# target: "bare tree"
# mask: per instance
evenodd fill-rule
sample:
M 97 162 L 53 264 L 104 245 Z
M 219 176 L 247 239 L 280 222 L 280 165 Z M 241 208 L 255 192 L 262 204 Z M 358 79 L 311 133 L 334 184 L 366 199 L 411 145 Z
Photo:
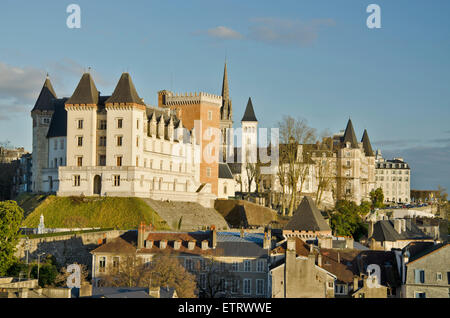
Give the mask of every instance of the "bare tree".
M 278 124 L 279 130 L 280 143 L 284 144 L 281 163 L 279 164 L 287 164 L 287 166 L 285 177 L 286 178 L 288 187 L 290 188 L 291 194 L 289 206 L 289 215 L 293 214 L 297 193 L 297 186 L 300 179 L 301 179 L 301 187 L 302 189 L 309 162 L 303 158 L 303 153 L 299 153 L 299 145 L 304 144 L 311 143 L 316 140 L 316 130 L 308 126 L 306 119 L 297 118 L 297 119 L 290 116 L 284 116 Z
M 315 163 L 316 172 L 317 188 L 315 202 L 318 207 L 322 203 L 323 195 L 325 191 L 332 191 L 332 183 L 335 178 L 331 161 L 325 156 L 316 159 L 316 165 Z
M 238 276 L 233 273 L 230 269 L 230 264 L 222 262 L 213 257 L 206 257 L 201 260 L 204 262 L 203 267 L 198 268 L 200 275 L 203 275 L 204 281 L 200 280 L 198 285 L 200 296 L 206 298 L 225 298 L 232 297 L 237 291 L 237 282 Z

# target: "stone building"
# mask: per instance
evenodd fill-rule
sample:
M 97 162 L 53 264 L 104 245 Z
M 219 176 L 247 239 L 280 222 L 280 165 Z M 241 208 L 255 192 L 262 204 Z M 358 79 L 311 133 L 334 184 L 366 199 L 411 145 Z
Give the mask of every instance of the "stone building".
M 401 261 L 402 285 L 402 289 L 401 293 L 403 298 L 449 298 L 450 294 L 450 246 L 446 243 L 441 244 L 427 243 L 411 243 L 402 250 L 397 252 L 398 257 Z
M 57 98 L 48 76 L 32 111 L 33 123 L 33 192 L 55 192 L 60 196 L 79 195 L 138 196 L 156 199 L 198 202 L 206 206 L 211 206 L 218 193 L 218 151 L 211 153 L 216 160 L 210 164 L 199 160 L 201 154 L 208 145 L 198 138 L 203 135 L 195 133 L 194 120 L 202 120 L 202 127 L 199 131 L 205 132 L 209 128 L 219 128 L 220 112 L 222 97 L 204 93 L 180 96 L 164 91 L 158 93 L 160 107 L 149 106 L 140 98 L 128 73 L 123 73 L 111 96 L 103 96 L 98 91 L 90 73 L 84 73 L 71 98 Z
M 385 203 L 391 202 L 396 203 L 408 203 L 411 201 L 410 196 L 410 178 L 411 174 L 409 164 L 401 158 L 395 158 L 392 160 L 385 160 L 382 156 L 381 151 L 377 149 L 376 159 L 375 178 L 376 184 L 376 188 L 381 188 L 383 191 Z
M 111 266 L 118 266 L 125 256 L 132 254 L 142 259 L 144 264 L 151 264 L 153 258 L 159 254 L 166 253 L 177 258 L 184 267 L 196 277 L 200 297 L 227 297 L 264 298 L 268 297 L 268 252 L 272 244 L 269 233 L 229 232 L 218 232 L 214 227 L 209 231 L 185 232 L 153 232 L 151 226 L 142 225 L 138 229 L 137 237 L 130 232 L 128 237 L 118 238 L 104 244 L 92 251 L 92 277 L 94 285 L 101 284 L 102 276 L 107 275 Z

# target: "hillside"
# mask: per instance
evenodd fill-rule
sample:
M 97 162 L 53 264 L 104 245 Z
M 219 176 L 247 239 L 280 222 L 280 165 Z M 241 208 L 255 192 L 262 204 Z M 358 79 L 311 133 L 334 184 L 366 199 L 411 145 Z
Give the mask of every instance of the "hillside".
M 279 227 L 286 223 L 286 221 L 277 215 L 277 213 L 273 210 L 245 200 L 219 200 L 221 199 L 215 201 L 215 208 L 225 219 L 232 227 L 262 227 L 271 224 L 275 227 Z
M 215 225 L 217 229 L 223 230 L 229 228 L 227 223 L 220 213 L 219 213 L 213 208 L 206 208 L 199 204 L 200 203 L 190 202 L 163 201 L 148 199 L 143 200 L 164 219 L 165 219 L 172 229 L 185 231 L 205 229 L 212 225 Z
M 46 227 L 52 228 L 56 227 L 61 228 L 90 227 L 129 229 L 137 228 L 141 221 L 154 224 L 157 229 L 165 230 L 170 228 L 168 224 L 151 208 L 141 198 L 97 197 L 64 197 L 48 196 L 37 205 L 31 213 L 27 216 L 22 225 L 25 227 L 38 227 L 40 215 L 44 215 Z M 18 202 L 24 209 L 29 207 L 31 198 L 22 202 Z

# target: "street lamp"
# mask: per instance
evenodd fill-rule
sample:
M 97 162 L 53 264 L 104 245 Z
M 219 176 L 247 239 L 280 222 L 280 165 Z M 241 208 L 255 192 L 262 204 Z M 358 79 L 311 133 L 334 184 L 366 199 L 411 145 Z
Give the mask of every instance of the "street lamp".
M 40 256 L 46 255 L 44 254 L 46 253 L 42 253 L 37 255 L 38 257 L 38 270 L 37 275 L 38 285 L 39 283 L 39 272 L 40 260 Z

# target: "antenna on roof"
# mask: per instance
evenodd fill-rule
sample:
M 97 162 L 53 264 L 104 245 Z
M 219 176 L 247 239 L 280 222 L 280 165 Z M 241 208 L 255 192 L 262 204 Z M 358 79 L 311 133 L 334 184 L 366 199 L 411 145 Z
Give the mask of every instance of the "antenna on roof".
M 47 71 L 46 76 L 46 78 L 49 79 L 49 73 Z

